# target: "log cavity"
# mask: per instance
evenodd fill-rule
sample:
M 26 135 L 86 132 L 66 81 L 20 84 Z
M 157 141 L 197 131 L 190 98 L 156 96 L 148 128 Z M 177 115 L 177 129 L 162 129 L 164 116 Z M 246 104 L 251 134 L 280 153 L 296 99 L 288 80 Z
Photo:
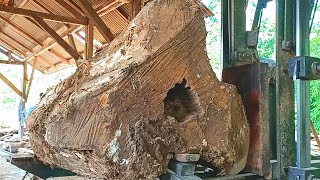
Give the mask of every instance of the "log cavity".
M 182 83 L 176 83 L 174 87 L 168 91 L 166 98 L 164 100 L 164 112 L 166 116 L 170 116 L 175 118 L 178 122 L 183 122 L 188 119 L 191 115 L 197 114 L 199 110 L 199 105 L 197 100 L 197 96 L 193 92 L 190 87 L 186 87 L 187 82 L 186 79 L 183 79 Z

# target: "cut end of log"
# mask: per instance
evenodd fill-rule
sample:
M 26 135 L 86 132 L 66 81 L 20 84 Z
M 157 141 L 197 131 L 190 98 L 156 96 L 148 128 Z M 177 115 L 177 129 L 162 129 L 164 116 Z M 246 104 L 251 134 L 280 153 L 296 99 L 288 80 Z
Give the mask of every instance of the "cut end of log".
M 236 174 L 244 168 L 249 148 L 249 129 L 241 99 L 234 86 L 218 81 L 210 65 L 205 49 L 206 31 L 202 12 L 191 7 L 192 3 L 187 0 L 155 0 L 148 3 L 131 23 L 127 30 L 118 36 L 93 59 L 92 63 L 79 67 L 79 71 L 59 85 L 47 92 L 40 105 L 31 115 L 27 122 L 28 127 L 34 152 L 41 161 L 73 171 L 84 176 L 112 179 L 154 179 L 166 171 L 169 160 L 177 154 L 200 154 L 201 159 L 211 163 L 219 169 L 222 174 Z

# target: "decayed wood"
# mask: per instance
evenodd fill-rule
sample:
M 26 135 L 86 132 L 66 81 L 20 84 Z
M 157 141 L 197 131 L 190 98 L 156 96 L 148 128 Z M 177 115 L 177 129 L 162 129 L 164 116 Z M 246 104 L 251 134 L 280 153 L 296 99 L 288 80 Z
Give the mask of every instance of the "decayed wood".
M 155 0 L 148 3 L 131 23 L 128 28 L 105 47 L 90 62 L 83 60 L 75 74 L 57 86 L 49 90 L 36 109 L 27 120 L 31 143 L 36 156 L 43 162 L 65 168 L 85 176 L 113 179 L 154 179 L 166 171 L 169 160 L 176 154 L 201 154 L 201 159 L 213 163 L 222 173 L 234 174 L 243 169 L 246 163 L 249 144 L 249 129 L 241 99 L 234 86 L 218 81 L 210 65 L 205 49 L 206 32 L 203 15 L 193 3 L 187 0 Z

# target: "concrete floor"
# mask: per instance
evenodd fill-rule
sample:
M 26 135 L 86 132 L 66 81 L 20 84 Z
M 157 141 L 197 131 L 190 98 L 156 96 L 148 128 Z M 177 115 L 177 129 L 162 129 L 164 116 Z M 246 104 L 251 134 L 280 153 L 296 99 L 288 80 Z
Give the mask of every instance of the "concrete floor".
M 22 180 L 26 172 L 7 162 L 6 161 L 4 158 L 0 157 L 0 180 Z M 26 180 L 30 180 L 30 178 L 28 176 L 24 179 Z

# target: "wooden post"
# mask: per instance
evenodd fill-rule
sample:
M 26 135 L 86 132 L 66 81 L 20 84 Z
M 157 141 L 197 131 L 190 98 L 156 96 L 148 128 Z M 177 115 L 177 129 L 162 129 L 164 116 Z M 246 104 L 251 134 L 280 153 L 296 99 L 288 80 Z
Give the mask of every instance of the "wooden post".
M 86 44 L 86 48 L 85 59 L 88 60 L 92 58 L 93 56 L 93 47 L 94 31 L 94 26 L 92 22 L 90 20 L 88 26 L 87 24 L 86 33 L 85 40 Z
M 22 96 L 23 104 L 25 107 L 26 97 L 26 86 L 28 81 L 27 70 L 27 62 L 24 62 L 23 67 L 23 74 L 22 89 Z
M 37 64 L 37 60 L 36 58 L 32 66 L 32 70 L 29 80 L 28 84 L 28 88 L 26 92 L 26 102 L 27 102 L 29 95 L 33 79 L 35 70 L 36 62 Z
M 9 63 L 11 63 L 12 57 L 12 50 L 8 50 L 8 59 Z
M 74 50 L 78 52 L 74 39 L 72 34 L 69 34 L 68 36 L 68 40 L 70 45 Z

